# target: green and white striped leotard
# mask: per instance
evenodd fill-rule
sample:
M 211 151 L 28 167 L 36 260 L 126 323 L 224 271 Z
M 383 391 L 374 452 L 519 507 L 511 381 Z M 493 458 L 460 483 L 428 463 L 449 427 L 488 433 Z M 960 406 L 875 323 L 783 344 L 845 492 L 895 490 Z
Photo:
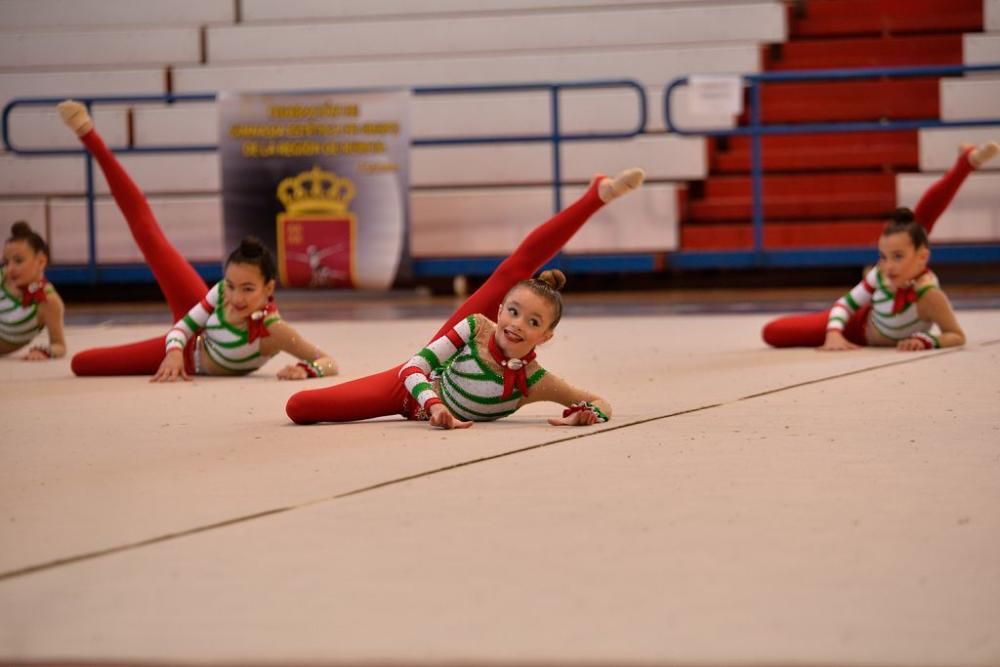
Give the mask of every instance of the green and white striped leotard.
M 21 305 L 21 300 L 9 291 L 5 285 L 6 275 L 5 270 L 0 266 L 0 340 L 9 345 L 19 347 L 31 342 L 44 328 L 40 321 L 37 303 L 31 303 L 26 307 Z M 49 286 L 45 286 L 46 291 L 53 289 Z
M 420 351 L 401 368 L 400 375 L 408 392 L 426 413 L 435 402 L 442 402 L 454 416 L 467 421 L 489 421 L 508 416 L 516 411 L 526 398 L 517 388 L 507 399 L 503 398 L 504 384 L 501 370 L 488 351 L 488 339 L 494 335 L 496 325 L 485 316 L 476 314 L 460 321 L 455 327 Z M 529 391 L 547 372 L 533 360 L 524 367 Z
M 932 326 L 930 321 L 920 319 L 916 301 L 907 302 L 896 311 L 895 304 L 897 291 L 884 279 L 877 265 L 867 273 L 864 279 L 849 292 L 838 300 L 830 312 L 827 329 L 843 330 L 847 322 L 855 312 L 866 305 L 871 304 L 871 308 L 867 323 L 888 340 L 898 341 L 915 336 L 921 337 L 928 336 Z M 917 301 L 930 290 L 939 287 L 938 278 L 928 270 L 916 280 L 913 288 Z
M 250 341 L 249 331 L 235 326 L 224 319 L 224 283 L 221 281 L 210 289 L 206 296 L 175 324 L 166 336 L 166 350 L 184 349 L 189 339 L 202 330 L 203 350 L 216 365 L 235 374 L 247 374 L 263 366 L 271 358 L 260 354 L 261 338 Z M 259 311 L 253 315 L 263 317 L 264 327 L 269 326 L 280 319 L 280 314 L 272 311 Z M 200 350 L 195 350 L 195 355 L 200 354 Z

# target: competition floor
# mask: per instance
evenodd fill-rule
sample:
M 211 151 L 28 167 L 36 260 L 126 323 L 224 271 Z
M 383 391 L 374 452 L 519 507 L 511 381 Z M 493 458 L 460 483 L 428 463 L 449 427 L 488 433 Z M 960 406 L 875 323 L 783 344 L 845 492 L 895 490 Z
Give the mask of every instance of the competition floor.
M 0 359 L 4 434 L 0 444 L 0 663 L 600 665 L 1000 665 L 1000 312 L 995 294 L 954 299 L 970 341 L 964 349 L 917 353 L 870 349 L 847 353 L 766 349 L 758 332 L 772 312 L 829 304 L 837 290 L 748 302 L 702 297 L 570 295 L 566 319 L 539 359 L 552 371 L 608 397 L 616 408 L 612 423 L 590 428 L 556 429 L 543 422 L 556 406 L 533 405 L 507 420 L 450 433 L 394 418 L 346 425 L 293 426 L 282 411 L 290 393 L 332 381 L 277 382 L 278 359 L 253 376 L 153 386 L 143 378 L 72 378 L 67 360 L 36 364 Z M 407 358 L 427 340 L 453 303 L 404 298 L 324 302 L 309 298 L 282 308 L 290 322 L 340 360 L 343 380 L 383 369 Z M 68 337 L 73 349 L 135 340 L 164 332 L 167 309 L 90 307 L 69 311 Z

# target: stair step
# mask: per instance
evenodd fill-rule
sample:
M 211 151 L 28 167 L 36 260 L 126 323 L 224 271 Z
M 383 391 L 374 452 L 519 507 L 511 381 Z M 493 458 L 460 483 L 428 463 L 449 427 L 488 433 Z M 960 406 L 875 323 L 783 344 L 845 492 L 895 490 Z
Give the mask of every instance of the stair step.
M 761 91 L 763 123 L 850 121 L 875 121 L 883 119 L 918 119 L 939 117 L 939 83 L 937 78 L 915 78 L 911 79 L 841 81 L 776 84 L 764 84 Z
M 944 65 L 957 65 L 963 63 L 963 43 L 961 34 L 949 34 L 836 39 L 793 40 L 787 43 L 763 48 L 763 59 L 766 71 L 842 68 Z
M 828 220 L 769 223 L 764 224 L 764 248 L 769 249 L 794 249 L 840 247 L 869 247 L 874 249 L 886 220 L 875 219 L 855 220 Z M 681 250 L 745 250 L 753 248 L 753 232 L 750 222 L 689 226 L 681 229 Z
M 804 4 L 805 10 L 801 15 L 793 6 L 789 6 L 789 34 L 794 37 L 850 35 L 876 35 L 905 33 L 964 32 L 975 32 L 983 30 L 983 0 L 809 0 Z
M 764 178 L 764 216 L 769 220 L 823 219 L 831 217 L 855 218 L 887 215 L 896 205 L 896 176 L 890 173 L 854 174 L 815 174 L 769 175 Z M 744 176 L 711 177 L 705 181 L 700 196 L 689 196 L 681 218 L 685 224 L 696 224 L 746 220 L 752 218 L 751 178 Z
M 919 160 L 918 140 L 916 131 L 881 132 L 766 136 L 762 140 L 762 160 L 765 171 L 800 171 L 830 169 L 917 169 Z M 710 172 L 722 174 L 743 173 L 750 171 L 750 139 L 746 137 L 731 137 L 727 149 L 716 148 L 718 141 L 711 147 L 709 159 Z

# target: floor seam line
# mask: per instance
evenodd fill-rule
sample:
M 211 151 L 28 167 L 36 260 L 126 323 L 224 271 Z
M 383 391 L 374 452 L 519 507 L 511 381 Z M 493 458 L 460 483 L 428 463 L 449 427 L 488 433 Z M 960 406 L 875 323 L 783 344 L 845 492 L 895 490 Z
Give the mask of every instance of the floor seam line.
M 932 354 L 925 354 L 789 385 L 724 401 L 659 415 L 527 446 L 393 479 L 344 492 L 292 505 L 262 511 L 126 544 L 59 559 L 0 573 L 0 582 L 19 577 L 137 549 L 218 529 L 349 497 L 430 476 L 550 446 L 590 437 L 594 437 L 620 430 L 653 422 L 700 412 L 786 391 L 864 373 L 935 358 L 960 351 L 963 347 L 955 347 Z M 980 348 L 1000 343 L 1000 339 L 980 343 Z

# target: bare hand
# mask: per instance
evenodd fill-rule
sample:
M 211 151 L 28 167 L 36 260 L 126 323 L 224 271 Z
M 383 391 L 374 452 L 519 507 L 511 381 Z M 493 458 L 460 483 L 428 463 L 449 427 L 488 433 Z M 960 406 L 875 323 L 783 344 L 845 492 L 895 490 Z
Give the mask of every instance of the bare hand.
M 839 331 L 832 330 L 827 332 L 824 344 L 818 349 L 821 351 L 846 351 L 859 349 L 859 346 L 847 340 Z
M 585 426 L 592 425 L 599 422 L 599 417 L 593 410 L 579 410 L 566 417 L 552 418 L 548 419 L 549 424 L 555 426 Z
M 183 353 L 179 350 L 171 350 L 167 354 L 156 373 L 150 380 L 150 382 L 172 382 L 182 379 L 189 382 L 190 378 L 185 369 L 184 364 Z
M 51 355 L 46 350 L 36 347 L 31 348 L 22 360 L 32 362 L 37 361 L 46 361 L 50 359 Z
M 429 421 L 431 426 L 446 429 L 468 428 L 472 426 L 474 422 L 468 421 L 463 421 L 457 418 L 441 403 L 436 403 L 430 408 L 431 416 Z
M 278 371 L 277 376 L 278 380 L 301 380 L 309 378 L 310 376 L 304 368 L 296 363 L 285 367 Z
M 907 338 L 897 342 L 897 350 L 902 351 L 922 351 L 928 348 L 919 339 L 911 338 Z

